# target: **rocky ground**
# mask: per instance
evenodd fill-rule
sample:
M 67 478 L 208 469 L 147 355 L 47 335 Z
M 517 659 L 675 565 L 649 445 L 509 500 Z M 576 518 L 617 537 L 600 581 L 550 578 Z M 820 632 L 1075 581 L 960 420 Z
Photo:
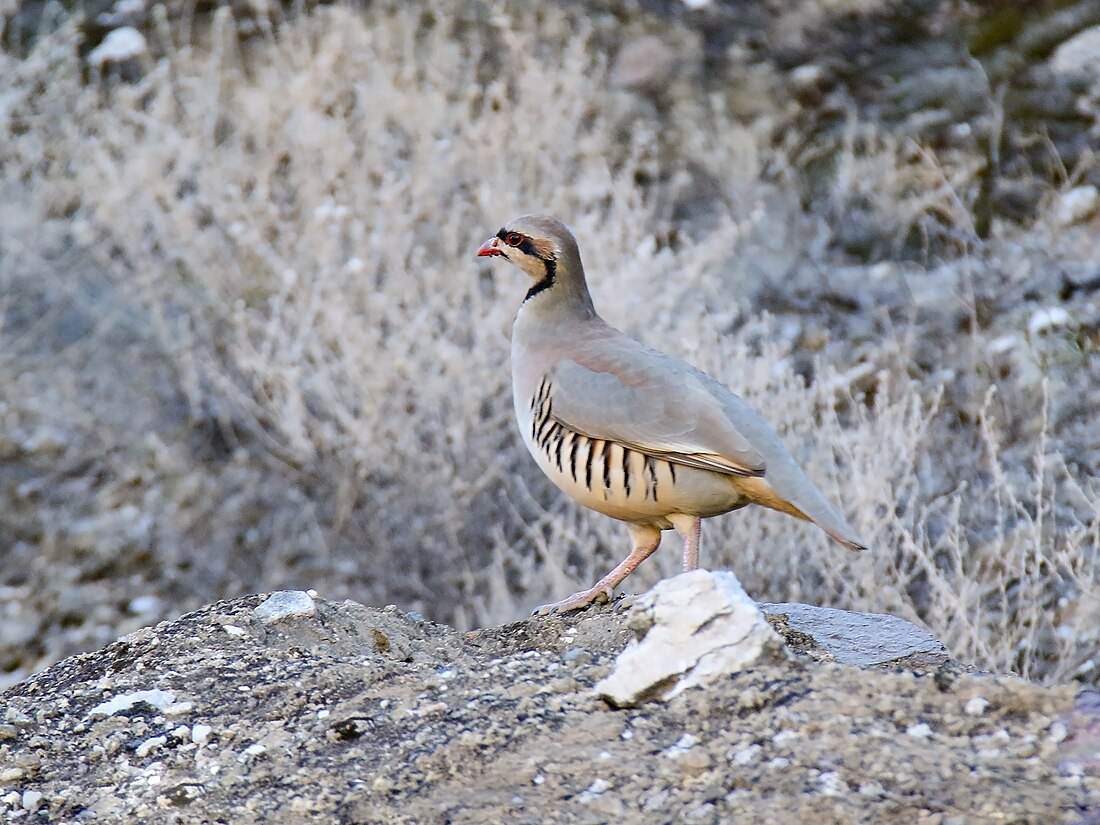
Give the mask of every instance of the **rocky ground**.
M 857 637 L 875 629 L 857 613 L 825 630 L 799 606 L 766 607 L 791 650 L 668 700 L 615 709 L 595 689 L 633 634 L 622 601 L 563 618 L 537 619 L 463 634 L 390 607 L 378 609 L 286 591 L 273 600 L 255 596 L 214 604 L 172 622 L 141 630 L 99 651 L 70 658 L 0 695 L 0 815 L 5 821 L 118 823 L 147 822 L 549 823 L 611 822 L 934 823 L 941 825 L 1095 823 L 1100 812 L 1100 701 L 1067 687 L 1045 689 L 1015 678 L 968 672 L 939 655 L 924 632 L 911 628 L 905 639 L 921 658 L 860 668 L 837 662 L 849 655 L 870 665 Z

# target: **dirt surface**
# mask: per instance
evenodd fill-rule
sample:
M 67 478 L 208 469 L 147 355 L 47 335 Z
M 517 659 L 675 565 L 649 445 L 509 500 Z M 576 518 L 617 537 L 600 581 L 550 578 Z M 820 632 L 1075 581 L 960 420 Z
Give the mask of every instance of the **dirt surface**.
M 258 595 L 216 604 L 60 663 L 0 696 L 0 814 L 6 821 L 93 822 L 671 822 L 994 823 L 1083 823 L 1100 810 L 1095 696 L 1066 687 L 1045 689 L 1011 677 L 969 674 L 950 662 L 922 671 L 862 670 L 795 654 L 661 704 L 613 710 L 592 689 L 630 639 L 621 602 L 564 618 L 537 619 L 464 634 L 399 611 L 306 598 L 301 592 L 272 614 Z

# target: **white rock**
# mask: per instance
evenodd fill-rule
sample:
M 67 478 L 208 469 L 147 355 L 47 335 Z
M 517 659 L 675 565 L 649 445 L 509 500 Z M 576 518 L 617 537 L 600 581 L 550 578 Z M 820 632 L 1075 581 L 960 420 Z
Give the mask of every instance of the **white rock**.
M 587 789 L 587 792 L 594 795 L 599 795 L 609 790 L 611 786 L 609 782 L 601 778 L 596 778 Z
M 24 810 L 29 811 L 36 811 L 38 808 L 44 796 L 42 792 L 31 790 L 27 790 L 22 793 L 21 804 Z
M 790 72 L 789 77 L 790 81 L 795 85 L 804 89 L 814 87 L 820 84 L 825 75 L 825 71 L 823 67 L 817 64 L 804 64 L 797 67 Z
M 906 731 L 906 734 L 912 737 L 920 739 L 928 739 L 933 735 L 933 731 L 927 723 L 919 723 L 909 726 Z
M 254 609 L 254 614 L 266 625 L 286 619 L 312 617 L 317 611 L 313 600 L 305 591 L 278 591 L 269 596 L 266 600 Z
M 964 713 L 973 716 L 981 716 L 989 705 L 988 700 L 980 696 L 975 696 L 968 700 L 964 706 Z
M 37 429 L 22 441 L 21 447 L 28 452 L 34 453 L 41 452 L 50 453 L 62 451 L 70 440 L 67 434 L 61 430 L 47 425 Z
M 754 601 L 750 599 L 733 573 L 696 570 L 660 582 L 637 600 L 631 611 L 629 623 L 643 634 L 617 657 L 612 673 L 596 685 L 596 690 L 614 706 L 629 706 L 651 699 L 664 701 L 691 687 L 701 685 L 746 668 L 759 661 L 767 651 L 780 649 L 781 642 Z
M 648 35 L 625 43 L 616 57 L 610 73 L 611 84 L 619 88 L 634 89 L 643 88 L 666 81 L 673 74 L 677 61 L 676 51 L 659 37 L 652 35 Z
M 139 702 L 144 702 L 161 710 L 175 701 L 175 695 L 167 691 L 154 689 L 138 691 L 133 693 L 119 695 L 96 706 L 89 712 L 88 717 L 100 715 L 108 717 L 125 710 L 129 709 Z
M 21 779 L 24 775 L 24 770 L 21 768 L 16 767 L 0 770 L 0 782 L 12 782 Z
M 1055 721 L 1050 726 L 1048 732 L 1048 737 L 1049 741 L 1055 744 L 1062 742 L 1067 738 L 1068 732 L 1067 726 L 1062 721 Z
M 829 771 L 819 775 L 818 780 L 822 794 L 826 796 L 837 796 L 848 791 L 848 787 L 837 771 Z
M 698 742 L 698 738 L 692 734 L 684 733 L 676 743 L 664 752 L 664 757 L 670 759 L 676 759 L 691 750 Z
M 191 741 L 200 746 L 204 745 L 209 739 L 213 731 L 211 726 L 199 723 L 192 726 L 190 735 Z
M 1081 185 L 1068 190 L 1060 194 L 1054 202 L 1052 209 L 1052 216 L 1055 223 L 1061 226 L 1066 226 L 1083 221 L 1100 210 L 1100 192 L 1095 185 Z
M 160 735 L 148 739 L 141 743 L 135 750 L 135 754 L 139 759 L 146 757 L 149 753 L 165 744 L 167 740 L 166 735 Z
M 762 750 L 761 745 L 753 744 L 736 752 L 733 756 L 734 763 L 741 766 L 747 765 L 757 759 Z
M 155 595 L 150 594 L 137 597 L 131 600 L 127 606 L 130 613 L 137 614 L 151 614 L 156 613 L 161 610 L 162 604 L 160 598 Z
M 1047 333 L 1055 329 L 1069 326 L 1071 321 L 1069 313 L 1061 307 L 1050 307 L 1036 310 L 1028 321 L 1028 331 L 1032 337 Z
M 1059 45 L 1052 54 L 1049 65 L 1055 73 L 1062 74 L 1085 75 L 1100 80 L 1100 26 L 1094 26 L 1083 30 Z
M 267 747 L 260 743 L 253 743 L 244 749 L 238 758 L 239 763 L 246 761 L 250 758 L 258 757 L 266 753 Z
M 127 26 L 110 31 L 102 42 L 88 54 L 88 60 L 91 65 L 101 69 L 105 64 L 123 62 L 127 60 L 143 56 L 148 53 L 147 43 L 144 37 L 137 29 Z
M 145 11 L 146 5 L 145 0 L 117 0 L 113 8 L 114 13 L 122 15 L 136 15 Z

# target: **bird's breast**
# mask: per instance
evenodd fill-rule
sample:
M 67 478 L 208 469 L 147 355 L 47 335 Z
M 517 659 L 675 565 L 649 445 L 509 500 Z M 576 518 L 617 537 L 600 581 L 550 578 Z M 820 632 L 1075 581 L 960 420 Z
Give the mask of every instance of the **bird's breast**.
M 543 379 L 529 396 L 515 396 L 516 415 L 525 444 L 542 470 L 556 486 L 580 504 L 609 516 L 626 521 L 651 523 L 663 529 L 671 528 L 666 516 L 679 513 L 707 516 L 727 512 L 743 504 L 741 495 L 728 476 L 683 465 L 651 455 L 614 440 L 595 438 L 574 431 L 553 416 L 549 382 Z

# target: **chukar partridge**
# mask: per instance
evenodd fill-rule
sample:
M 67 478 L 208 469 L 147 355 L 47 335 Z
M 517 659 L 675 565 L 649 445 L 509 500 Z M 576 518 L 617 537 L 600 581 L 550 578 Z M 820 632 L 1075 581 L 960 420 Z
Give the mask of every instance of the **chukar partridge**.
M 835 541 L 854 550 L 866 549 L 851 527 L 800 469 L 772 428 L 735 394 L 702 371 L 668 355 L 642 345 L 600 319 L 590 297 L 576 240 L 565 224 L 545 215 L 528 215 L 512 220 L 478 249 L 477 256 L 501 256 L 524 271 L 532 283 L 514 321 L 511 350 L 514 408 L 524 442 L 541 469 L 559 488 L 582 505 L 626 523 L 634 545 L 628 557 L 592 587 L 535 612 L 565 612 L 609 599 L 618 585 L 659 546 L 662 530 L 676 529 L 683 537 L 683 568 L 690 571 L 698 566 L 701 520 L 756 503 L 815 523 Z

